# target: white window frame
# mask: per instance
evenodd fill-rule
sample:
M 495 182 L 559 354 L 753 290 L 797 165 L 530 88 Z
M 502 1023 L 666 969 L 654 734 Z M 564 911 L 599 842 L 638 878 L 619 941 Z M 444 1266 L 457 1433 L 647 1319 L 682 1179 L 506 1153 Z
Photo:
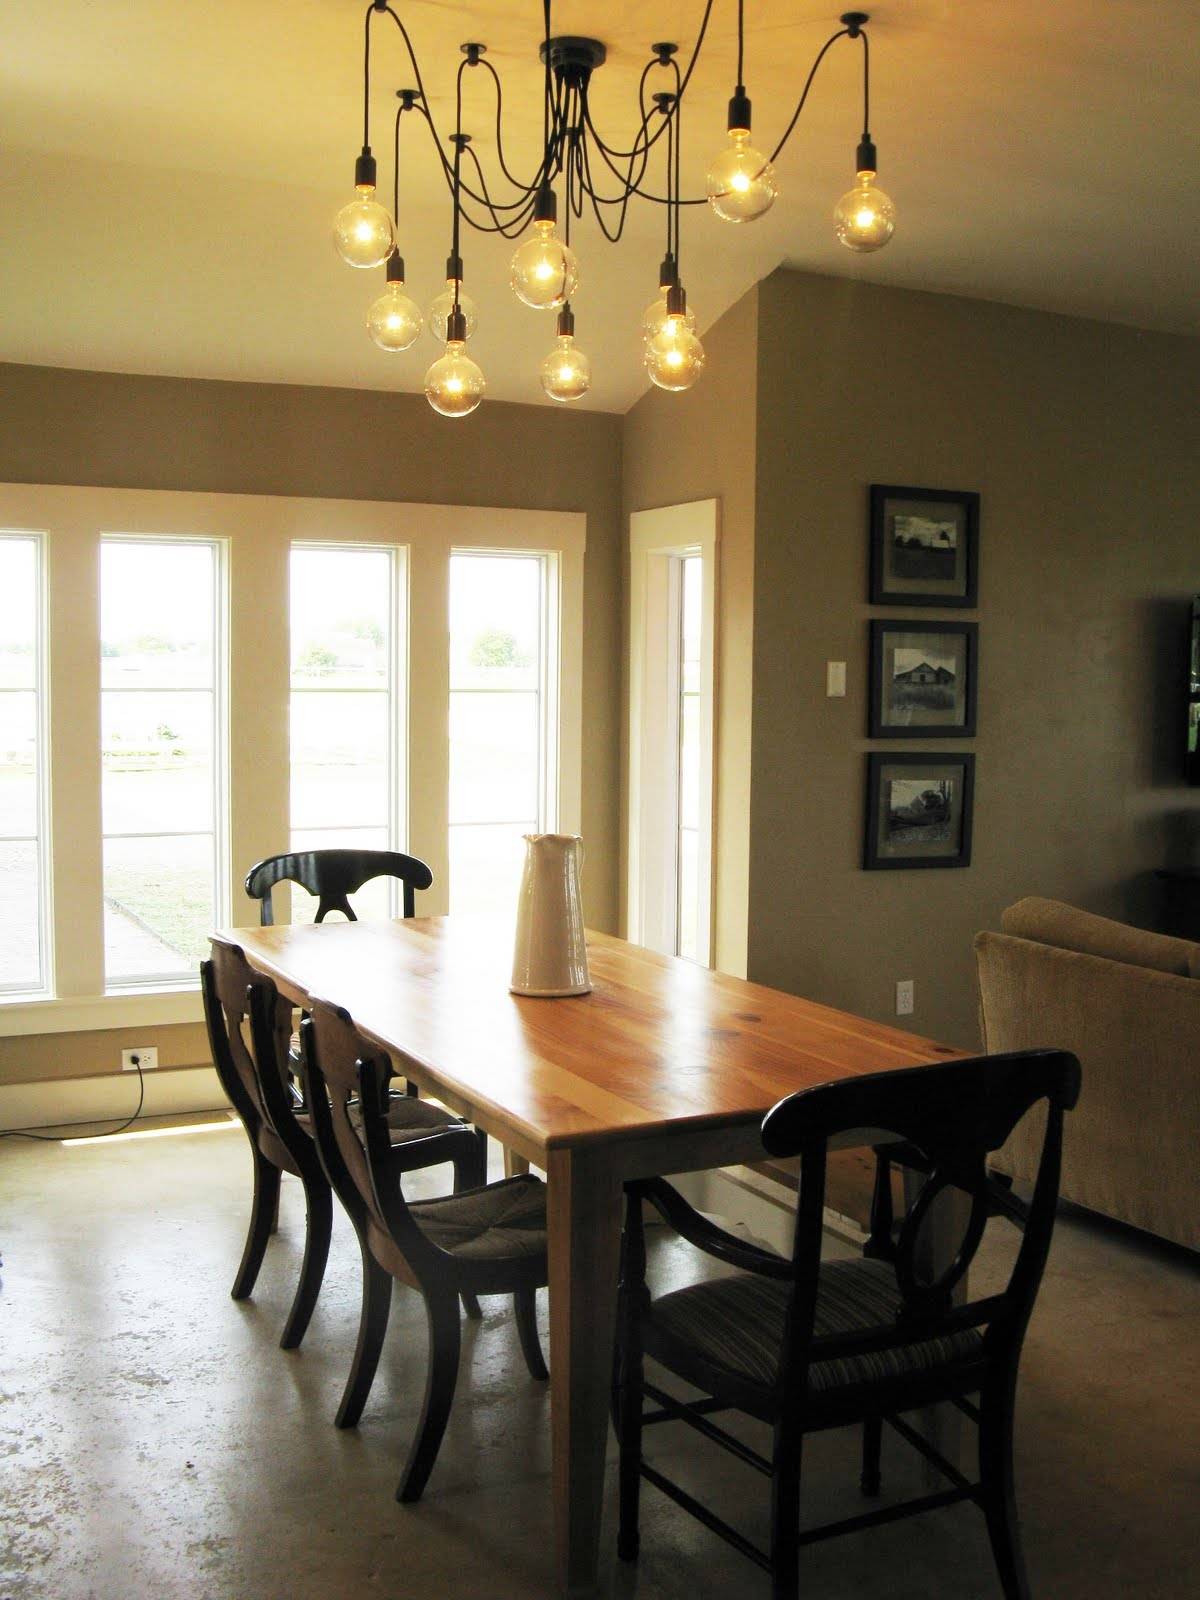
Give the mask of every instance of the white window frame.
M 559 757 L 561 730 L 560 712 L 563 644 L 560 626 L 561 600 L 560 558 L 557 551 L 522 548 L 484 548 L 455 545 L 451 552 L 451 559 L 457 556 L 508 559 L 537 560 L 540 566 L 539 597 L 538 743 L 537 816 L 534 827 L 541 832 L 559 831 L 561 765 Z M 456 692 L 449 686 L 447 705 L 449 709 L 449 695 Z M 466 825 L 447 823 L 448 828 Z
M 293 542 L 401 545 L 407 551 L 406 639 L 409 664 L 405 689 L 409 760 L 404 786 L 409 850 L 430 864 L 435 885 L 421 896 L 421 911 L 432 916 L 448 910 L 448 556 L 454 547 L 555 553 L 559 571 L 558 827 L 581 832 L 583 585 L 587 517 L 582 513 L 489 507 L 0 483 L 0 526 L 15 533 L 42 532 L 46 541 L 48 882 L 54 993 L 43 998 L 0 999 L 0 1037 L 202 1021 L 199 992 L 194 984 L 104 993 L 98 568 L 100 534 L 222 538 L 228 542 L 228 842 L 223 888 L 229 926 L 258 920 L 242 885 L 248 865 L 280 849 L 290 836 L 288 709 L 290 690 L 288 555 Z
M 636 512 L 630 518 L 630 671 L 628 800 L 629 828 L 626 934 L 631 941 L 670 955 L 676 951 L 679 892 L 678 832 L 680 629 L 681 558 L 699 555 L 702 577 L 700 692 L 700 787 L 698 825 L 697 961 L 704 966 L 712 964 L 715 899 L 713 886 L 714 754 L 717 711 L 715 674 L 719 524 L 719 503 L 714 499 Z
M 48 770 L 49 720 L 47 653 L 48 627 L 46 548 L 45 531 L 1 526 L 0 539 L 26 542 L 33 546 L 35 612 L 34 616 L 33 683 L 36 747 L 35 774 L 35 854 L 38 901 L 38 981 L 29 987 L 0 987 L 0 999 L 8 1003 L 43 999 L 53 994 L 54 982 L 53 924 L 50 912 L 53 901 L 51 866 Z M 20 836 L 6 836 L 1 842 L 27 842 Z
M 358 551 L 386 554 L 389 558 L 389 632 L 387 669 L 388 725 L 389 744 L 387 766 L 388 806 L 387 827 L 388 849 L 406 852 L 408 848 L 408 776 L 409 772 L 408 721 L 410 663 L 408 644 L 408 546 L 393 542 L 369 542 L 364 540 L 296 539 L 289 546 L 289 597 L 291 577 L 290 556 L 294 551 L 319 551 L 341 553 Z M 288 912 L 284 896 L 289 886 L 283 883 L 275 892 L 277 921 L 287 921 Z M 399 915 L 399 885 L 393 880 L 389 882 L 389 903 L 392 915 Z M 292 694 L 322 692 L 317 690 L 296 690 L 291 683 L 291 624 L 289 599 L 289 718 Z M 289 850 L 297 827 L 290 813 L 290 755 L 289 751 Z
M 213 751 L 212 786 L 214 908 L 218 927 L 229 921 L 229 826 L 230 804 L 229 767 L 229 559 L 227 539 L 205 535 L 131 533 L 101 530 L 100 549 L 117 545 L 145 548 L 149 546 L 206 547 L 213 552 L 213 681 L 210 689 L 186 687 L 164 692 L 211 693 L 213 698 L 212 746 Z M 123 978 L 110 978 L 105 971 L 104 994 L 198 988 L 198 976 L 186 980 L 177 973 L 142 973 Z M 104 829 L 101 810 L 101 861 L 109 838 L 194 837 L 196 830 L 156 830 L 152 832 L 111 834 Z M 101 669 L 99 694 L 147 692 L 105 688 Z

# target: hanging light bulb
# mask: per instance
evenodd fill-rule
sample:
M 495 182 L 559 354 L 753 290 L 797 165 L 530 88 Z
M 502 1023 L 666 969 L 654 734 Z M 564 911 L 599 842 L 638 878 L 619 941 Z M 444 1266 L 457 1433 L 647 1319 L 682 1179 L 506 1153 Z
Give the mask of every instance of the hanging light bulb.
M 382 349 L 389 352 L 399 352 L 410 348 L 419 336 L 423 323 L 422 315 L 418 306 L 405 291 L 403 258 L 394 249 L 387 261 L 387 286 L 384 292 L 369 308 L 367 322 L 368 330 L 375 343 Z
M 518 298 L 525 304 L 536 309 L 553 309 L 562 307 L 576 292 L 578 284 L 578 265 L 574 252 L 562 241 L 555 237 L 556 197 L 547 185 L 540 187 L 535 206 L 533 224 L 534 234 L 514 251 L 510 266 L 510 283 Z
M 710 164 L 706 179 L 707 196 L 712 210 L 722 219 L 737 223 L 751 221 L 764 214 L 777 199 L 778 187 L 774 169 L 769 159 L 750 144 L 751 122 L 751 103 L 740 83 L 729 103 L 728 132 L 729 144 Z
M 705 354 L 701 341 L 688 325 L 686 295 L 681 285 L 674 284 L 668 292 L 666 320 L 661 330 L 645 347 L 645 366 L 652 381 L 663 390 L 678 391 L 689 389 L 702 372 L 705 362 Z
M 427 324 L 431 335 L 440 344 L 444 344 L 448 337 L 448 323 L 456 303 L 464 319 L 464 339 L 469 339 L 476 330 L 478 320 L 476 302 L 462 290 L 462 261 L 452 254 L 447 260 L 446 268 L 447 276 L 446 288 L 434 298 L 429 307 Z
M 659 294 L 645 310 L 642 320 L 642 334 L 644 343 L 648 344 L 663 329 L 668 316 L 667 303 L 669 291 L 676 282 L 678 277 L 674 255 L 667 253 L 660 267 Z M 689 309 L 685 310 L 684 317 L 688 330 L 694 333 L 696 320 L 694 312 Z
M 574 338 L 574 314 L 568 304 L 558 314 L 556 344 L 541 364 L 541 380 L 544 391 L 551 399 L 566 402 L 581 398 L 589 390 L 591 382 L 591 370 L 589 358 L 576 346 Z
M 363 152 L 356 161 L 355 176 L 356 198 L 339 211 L 334 221 L 333 238 L 336 250 L 348 265 L 358 268 L 372 268 L 385 263 L 395 244 L 394 226 L 388 210 L 373 198 L 376 186 L 376 164 L 368 146 L 364 146 Z
M 465 328 L 462 310 L 452 312 L 449 319 L 448 335 L 444 354 L 430 366 L 425 376 L 425 394 L 434 410 L 447 417 L 460 417 L 468 415 L 478 407 L 485 391 L 486 383 L 482 370 L 465 352 Z
M 894 233 L 896 213 L 894 203 L 885 193 L 874 185 L 876 174 L 876 148 L 865 134 L 857 153 L 857 182 L 854 188 L 841 197 L 834 210 L 835 229 L 839 242 L 858 252 L 871 252 L 886 245 Z

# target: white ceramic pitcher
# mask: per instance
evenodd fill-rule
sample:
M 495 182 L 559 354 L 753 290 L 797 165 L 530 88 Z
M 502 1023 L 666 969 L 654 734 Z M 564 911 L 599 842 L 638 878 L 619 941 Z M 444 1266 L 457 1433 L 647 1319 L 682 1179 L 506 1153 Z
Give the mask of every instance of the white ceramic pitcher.
M 582 841 L 578 836 L 550 833 L 525 835 L 526 854 L 518 902 L 511 992 L 524 995 L 547 997 L 579 995 L 591 991 L 585 940 L 580 875 L 583 854 Z

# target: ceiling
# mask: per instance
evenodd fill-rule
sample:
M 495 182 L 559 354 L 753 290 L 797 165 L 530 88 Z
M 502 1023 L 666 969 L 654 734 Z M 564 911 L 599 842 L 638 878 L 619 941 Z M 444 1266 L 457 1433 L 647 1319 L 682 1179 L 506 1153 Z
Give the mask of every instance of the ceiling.
M 370 344 L 363 319 L 383 277 L 345 268 L 328 241 L 331 215 L 350 195 L 360 122 L 363 0 L 56 0 L 50 5 L 6 5 L 0 24 L 0 360 L 145 373 L 417 391 L 436 347 L 427 335 L 408 353 L 387 356 Z M 833 239 L 830 210 L 851 179 L 859 129 L 860 47 L 841 40 L 831 52 L 779 167 L 780 199 L 765 219 L 735 228 L 697 207 L 684 214 L 681 270 L 702 329 L 780 262 L 820 273 L 996 300 L 1174 332 L 1197 333 L 1195 174 L 1200 163 L 1200 9 L 1189 3 L 1169 14 L 1145 0 L 879 0 L 872 10 L 872 129 L 879 148 L 880 182 L 898 204 L 897 234 L 884 252 L 856 257 Z M 480 39 L 506 82 L 506 154 L 520 171 L 535 165 L 540 131 L 537 0 L 392 0 L 409 23 L 438 125 L 450 129 L 459 42 Z M 639 359 L 639 316 L 655 292 L 664 226 L 661 207 L 632 210 L 623 244 L 607 246 L 586 220 L 573 234 L 581 262 L 576 336 L 593 361 L 592 408 L 624 412 L 647 386 Z M 612 144 L 627 141 L 637 78 L 654 38 L 694 42 L 702 0 L 558 0 L 553 31 L 599 36 L 610 54 L 593 87 L 595 118 Z M 472 349 L 496 398 L 544 403 L 536 370 L 553 337 L 553 316 L 520 307 L 507 287 L 508 244 L 466 232 L 466 282 L 481 311 Z M 748 0 L 746 66 L 758 144 L 774 144 L 819 44 L 836 28 L 840 0 Z M 411 119 L 401 209 L 410 292 L 424 304 L 442 287 L 450 206 L 416 119 Z M 724 108 L 734 80 L 734 3 L 719 0 L 685 108 L 684 193 L 699 192 L 707 159 L 723 144 Z M 383 17 L 375 23 L 373 145 L 390 154 L 393 90 L 412 81 L 397 30 Z M 495 106 L 483 72 L 468 76 L 464 124 L 487 161 Z

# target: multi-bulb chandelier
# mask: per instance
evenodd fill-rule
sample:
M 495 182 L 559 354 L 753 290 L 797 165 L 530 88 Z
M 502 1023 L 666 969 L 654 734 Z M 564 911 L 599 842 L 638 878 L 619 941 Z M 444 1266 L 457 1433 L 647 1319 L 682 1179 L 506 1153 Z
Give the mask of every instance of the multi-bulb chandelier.
M 795 128 L 823 58 L 838 39 L 862 40 L 864 128 L 856 153 L 856 183 L 833 210 L 837 238 L 854 251 L 874 251 L 887 243 L 895 228 L 895 207 L 875 183 L 877 160 L 869 129 L 868 13 L 849 11 L 815 56 L 790 120 L 769 157 L 751 145 L 751 105 L 743 79 L 743 0 L 737 0 L 737 83 L 729 103 L 728 142 L 708 167 L 705 197 L 681 196 L 681 111 L 715 4 L 706 0 L 696 44 L 684 69 L 675 43 L 655 43 L 639 80 L 636 132 L 625 148 L 608 143 L 594 124 L 589 102 L 590 76 L 606 59 L 605 45 L 591 38 L 551 35 L 551 0 L 543 0 L 544 33 L 540 56 L 544 69 L 542 157 L 527 183 L 513 173 L 504 154 L 502 85 L 482 43 L 464 43 L 457 73 L 455 131 L 444 141 L 433 120 L 411 36 L 389 0 L 369 0 L 364 27 L 363 149 L 355 164 L 355 197 L 335 217 L 334 241 L 341 258 L 356 269 L 386 268 L 386 290 L 368 309 L 367 328 L 376 345 L 391 353 L 409 349 L 426 324 L 445 352 L 427 370 L 424 390 L 433 409 L 449 417 L 466 416 L 477 408 L 485 390 L 484 374 L 465 349 L 477 323 L 476 306 L 465 291 L 460 225 L 514 240 L 533 227 L 511 258 L 510 285 L 525 306 L 557 312 L 556 339 L 540 368 L 542 387 L 551 399 L 566 402 L 582 397 L 591 386 L 590 362 L 575 341 L 574 297 L 579 283 L 578 261 L 571 245 L 571 223 L 590 207 L 601 232 L 610 243 L 619 240 L 634 196 L 665 208 L 667 249 L 660 268 L 658 293 L 642 319 L 644 362 L 649 378 L 665 391 L 687 390 L 702 372 L 706 357 L 679 273 L 682 208 L 706 204 L 723 220 L 743 224 L 764 215 L 778 195 L 774 163 Z M 427 320 L 407 292 L 395 218 L 400 216 L 400 130 L 407 112 L 418 112 L 427 125 L 452 201 L 452 237 L 444 290 L 432 301 Z M 376 199 L 377 165 L 370 144 L 371 24 L 380 12 L 392 17 L 402 37 L 417 87 L 398 90 L 393 143 L 393 210 Z M 505 198 L 495 196 L 469 135 L 463 129 L 463 83 L 467 71 L 483 67 L 494 83 L 496 152 Z M 665 173 L 659 185 L 648 176 L 657 152 Z M 563 198 L 563 235 L 558 237 L 558 184 Z M 654 93 L 651 78 L 663 73 L 667 87 Z

